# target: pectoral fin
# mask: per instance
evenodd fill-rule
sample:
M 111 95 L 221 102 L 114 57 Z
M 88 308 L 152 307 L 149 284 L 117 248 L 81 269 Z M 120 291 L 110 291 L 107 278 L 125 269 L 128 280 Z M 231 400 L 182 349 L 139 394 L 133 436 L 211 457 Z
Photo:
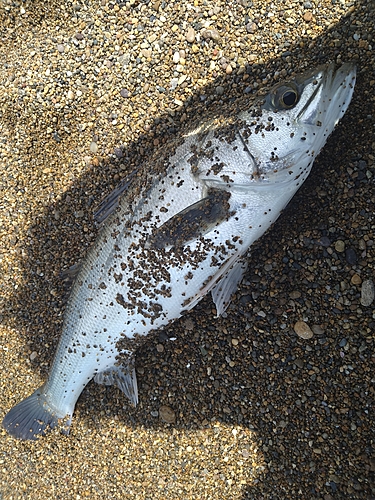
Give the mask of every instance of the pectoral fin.
M 231 194 L 222 190 L 216 190 L 212 189 L 206 197 L 183 210 L 169 219 L 165 223 L 155 230 L 148 240 L 148 246 L 159 249 L 169 247 L 181 247 L 198 238 L 205 235 L 229 217 L 229 207 L 228 200 Z

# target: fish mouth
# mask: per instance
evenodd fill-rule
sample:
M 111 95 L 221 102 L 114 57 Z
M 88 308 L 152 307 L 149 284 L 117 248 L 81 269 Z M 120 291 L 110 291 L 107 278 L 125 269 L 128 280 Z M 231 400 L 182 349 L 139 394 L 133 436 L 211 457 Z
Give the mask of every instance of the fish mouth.
M 352 63 L 345 63 L 338 67 L 335 63 L 330 63 L 319 67 L 311 72 L 296 78 L 296 85 L 302 96 L 304 89 L 309 86 L 314 86 L 313 90 L 310 94 L 307 100 L 297 104 L 296 109 L 297 112 L 294 119 L 307 125 L 320 126 L 324 121 L 325 116 L 332 116 L 336 115 L 333 126 L 335 126 L 345 112 L 350 102 L 355 83 L 356 73 L 356 66 Z

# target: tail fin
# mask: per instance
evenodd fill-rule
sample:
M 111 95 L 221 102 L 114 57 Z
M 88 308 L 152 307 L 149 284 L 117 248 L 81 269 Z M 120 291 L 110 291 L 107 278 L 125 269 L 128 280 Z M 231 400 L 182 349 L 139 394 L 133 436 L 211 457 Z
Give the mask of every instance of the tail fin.
M 59 417 L 49 406 L 43 393 L 43 386 L 30 396 L 22 401 L 11 409 L 4 418 L 2 424 L 6 431 L 15 438 L 27 440 L 36 440 L 38 436 L 44 436 L 47 431 L 57 426 Z

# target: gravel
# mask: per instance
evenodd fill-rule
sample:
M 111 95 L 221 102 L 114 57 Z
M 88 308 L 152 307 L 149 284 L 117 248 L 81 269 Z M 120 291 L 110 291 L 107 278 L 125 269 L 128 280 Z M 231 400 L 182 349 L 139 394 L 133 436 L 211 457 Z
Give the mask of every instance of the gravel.
M 0 366 L 2 370 L 0 398 L 2 414 L 45 381 L 61 330 L 66 292 L 59 273 L 81 259 L 98 232 L 92 216 L 95 207 L 123 178 L 197 116 L 243 94 L 326 61 L 357 61 L 358 81 L 352 104 L 315 164 L 312 173 L 275 225 L 251 250 L 249 271 L 224 317 L 217 319 L 210 297 L 203 300 L 193 312 L 164 331 L 152 334 L 137 355 L 140 404 L 133 409 L 118 390 L 90 383 L 77 404 L 70 436 L 62 436 L 57 430 L 35 443 L 18 442 L 2 431 L 0 450 L 0 499 L 165 499 L 375 499 L 374 408 L 374 269 L 375 191 L 374 38 L 375 12 L 372 1 L 266 2 L 195 0 L 191 2 L 122 1 L 2 0 L 0 7 L 1 36 L 0 53 L 0 237 Z

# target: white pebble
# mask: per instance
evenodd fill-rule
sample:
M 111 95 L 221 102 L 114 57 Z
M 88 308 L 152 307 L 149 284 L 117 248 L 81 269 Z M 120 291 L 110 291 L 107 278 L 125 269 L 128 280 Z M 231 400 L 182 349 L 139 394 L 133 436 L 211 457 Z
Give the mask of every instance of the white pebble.
M 179 52 L 175 52 L 173 56 L 173 61 L 176 65 L 178 63 L 180 59 L 180 55 Z

